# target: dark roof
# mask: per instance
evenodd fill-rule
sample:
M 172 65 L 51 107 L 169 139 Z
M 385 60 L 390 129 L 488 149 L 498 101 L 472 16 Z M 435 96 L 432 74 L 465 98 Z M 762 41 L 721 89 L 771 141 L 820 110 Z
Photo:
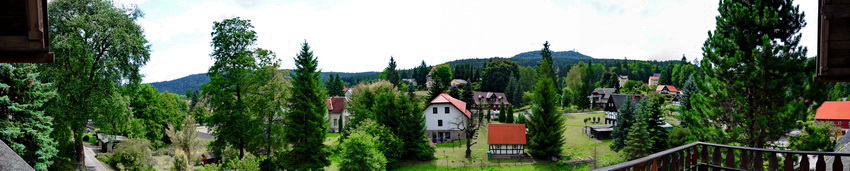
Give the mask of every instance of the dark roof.
M 507 105 L 511 104 L 508 100 L 504 93 L 500 92 L 481 92 L 475 91 L 477 92 L 473 92 L 473 100 L 476 105 L 484 103 L 486 104 L 497 105 L 503 103 Z M 498 99 L 496 102 L 492 103 L 486 100 L 487 99 L 494 96 Z
M 23 170 L 35 170 L 25 161 L 14 151 L 2 141 L 0 141 L 0 170 L 16 170 L 14 171 Z
M 602 94 L 603 95 L 597 103 L 603 103 L 607 102 L 608 98 L 610 98 L 611 94 L 612 94 L 617 90 L 614 88 L 596 88 L 593 90 L 593 94 L 594 93 Z
M 346 108 L 347 98 L 345 97 L 332 97 L 328 99 L 326 99 L 326 105 L 328 109 L 328 112 L 334 114 L 338 114 L 342 113 L 345 109 Z
M 612 93 L 611 98 L 613 101 L 616 109 L 619 110 L 626 100 L 630 99 L 635 102 L 637 103 L 638 102 L 642 99 L 641 95 L 631 94 L 613 94 Z

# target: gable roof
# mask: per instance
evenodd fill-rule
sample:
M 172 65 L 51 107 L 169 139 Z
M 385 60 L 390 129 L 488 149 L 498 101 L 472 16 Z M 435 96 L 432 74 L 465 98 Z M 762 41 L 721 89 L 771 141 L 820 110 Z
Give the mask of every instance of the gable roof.
M 473 100 L 475 104 L 499 104 L 503 103 L 507 105 L 511 104 L 508 100 L 505 94 L 501 92 L 481 92 L 475 91 L 477 92 L 473 92 Z M 487 99 L 494 96 L 499 99 L 495 102 L 490 103 Z
M 825 101 L 817 110 L 815 119 L 835 119 L 850 120 L 850 101 Z
M 618 110 L 619 110 L 626 100 L 631 100 L 636 103 L 640 102 L 641 98 L 642 100 L 642 95 L 628 94 L 613 94 L 610 99 L 613 100 L 615 109 Z
M 526 135 L 526 128 L 525 124 L 488 124 L 488 144 L 527 144 Z
M 471 112 L 466 109 L 466 103 L 462 101 L 452 97 L 446 93 L 444 92 L 435 97 L 430 103 L 432 104 L 443 103 L 449 103 L 451 104 L 469 118 L 471 117 Z
M 345 110 L 347 101 L 348 99 L 345 97 L 333 97 L 326 99 L 325 103 L 328 108 L 328 112 L 333 114 L 337 114 L 341 113 Z
M 1 140 L 0 141 L 0 170 L 35 170 L 25 161 L 14 151 Z
M 607 102 L 608 98 L 610 98 L 611 94 L 612 94 L 617 90 L 614 88 L 595 88 L 592 93 L 602 94 L 603 95 L 597 103 L 603 103 Z
M 675 86 L 671 85 L 658 85 L 656 89 L 656 92 L 661 91 L 666 87 L 668 90 L 669 91 L 674 92 L 678 92 L 678 91 Z
M 661 78 L 657 76 L 652 76 L 648 78 L 651 80 L 658 80 Z

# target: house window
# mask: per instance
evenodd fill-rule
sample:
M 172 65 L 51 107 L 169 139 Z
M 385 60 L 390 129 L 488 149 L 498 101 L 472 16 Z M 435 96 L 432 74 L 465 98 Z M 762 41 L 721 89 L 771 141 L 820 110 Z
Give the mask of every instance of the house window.
M 332 125 L 335 126 L 337 126 L 337 119 L 333 119 Z
M 439 127 L 443 126 L 443 121 L 442 120 L 438 120 L 438 125 Z
M 447 115 L 450 111 L 450 108 L 449 107 L 445 107 L 445 112 Z
M 446 135 L 446 139 L 451 139 L 451 132 L 448 132 L 444 135 Z
M 432 108 L 433 114 L 437 114 L 438 112 L 438 111 L 437 107 L 434 107 Z

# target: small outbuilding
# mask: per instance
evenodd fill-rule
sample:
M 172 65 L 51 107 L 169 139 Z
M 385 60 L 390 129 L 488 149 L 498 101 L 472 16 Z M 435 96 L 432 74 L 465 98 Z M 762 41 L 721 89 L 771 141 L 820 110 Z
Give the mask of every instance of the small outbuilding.
M 607 124 L 605 125 L 593 125 L 585 126 L 583 130 L 588 137 L 593 138 L 600 140 L 610 139 L 611 138 L 611 134 L 613 131 L 613 125 Z
M 491 158 L 511 158 L 515 156 L 520 156 L 525 154 L 524 148 L 527 142 L 526 133 L 526 124 L 488 124 L 488 136 L 489 153 Z

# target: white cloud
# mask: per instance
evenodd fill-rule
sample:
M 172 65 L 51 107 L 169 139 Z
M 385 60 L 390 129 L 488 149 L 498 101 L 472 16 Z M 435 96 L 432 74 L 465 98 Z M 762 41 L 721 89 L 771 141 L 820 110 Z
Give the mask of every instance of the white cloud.
M 679 59 L 683 53 L 690 59 L 701 56 L 701 47 L 709 30 L 714 30 L 714 18 L 717 14 L 717 2 L 701 0 L 674 0 L 658 1 L 636 0 L 572 0 L 564 1 L 542 0 L 514 1 L 503 0 L 439 1 L 347 0 L 323 1 L 196 0 L 122 0 L 136 2 L 147 15 L 139 23 L 144 27 L 153 49 L 151 60 L 141 71 L 146 75 L 145 83 L 175 79 L 186 75 L 206 72 L 211 63 L 209 42 L 212 22 L 237 16 L 252 20 L 258 35 L 258 47 L 274 50 L 283 62 L 283 68 L 293 68 L 292 60 L 304 39 L 310 43 L 319 59 L 321 69 L 325 71 L 378 71 L 385 67 L 390 56 L 394 56 L 402 68 L 412 68 L 423 60 L 430 65 L 463 58 L 509 57 L 521 52 L 541 49 L 543 41 L 549 41 L 555 51 L 575 50 L 597 58 L 654 59 L 658 60 Z M 804 29 L 804 44 L 813 43 L 811 29 Z M 804 10 L 817 7 L 802 5 Z M 809 27 L 817 26 L 809 19 Z

